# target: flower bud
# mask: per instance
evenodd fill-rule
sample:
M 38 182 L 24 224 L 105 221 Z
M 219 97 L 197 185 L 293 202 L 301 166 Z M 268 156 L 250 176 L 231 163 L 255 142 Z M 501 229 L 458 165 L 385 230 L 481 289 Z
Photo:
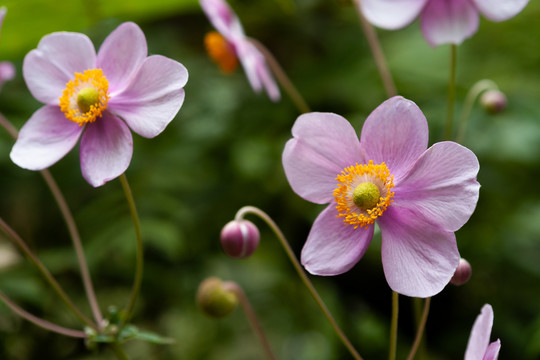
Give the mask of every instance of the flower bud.
M 237 295 L 232 290 L 224 290 L 223 283 L 218 277 L 210 277 L 203 281 L 199 286 L 196 297 L 198 306 L 199 306 L 203 313 L 210 317 L 221 318 L 230 314 L 236 307 L 238 303 Z
M 247 220 L 233 220 L 225 225 L 221 232 L 220 238 L 223 250 L 229 256 L 233 258 L 245 258 L 251 256 L 257 248 L 260 238 L 259 230 L 253 223 Z
M 460 258 L 459 264 L 451 280 L 449 281 L 454 285 L 459 286 L 464 284 L 468 282 L 470 278 L 472 273 L 472 269 L 471 266 L 468 261 L 462 258 Z
M 480 99 L 480 103 L 484 110 L 490 114 L 497 114 L 501 112 L 506 109 L 507 103 L 507 99 L 504 93 L 498 90 L 488 90 L 482 94 Z

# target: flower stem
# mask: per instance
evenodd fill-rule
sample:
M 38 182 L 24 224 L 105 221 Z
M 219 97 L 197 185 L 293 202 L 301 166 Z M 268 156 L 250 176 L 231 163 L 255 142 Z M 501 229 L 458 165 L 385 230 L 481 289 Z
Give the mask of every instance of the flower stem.
M 41 273 L 53 289 L 60 297 L 66 305 L 80 321 L 95 329 L 97 329 L 96 325 L 82 313 L 80 311 L 73 303 L 61 287 L 48 270 L 32 252 L 21 237 L 0 217 L 0 229 L 4 231 L 7 236 L 20 248 Z
M 285 91 L 286 91 L 290 98 L 301 113 L 306 113 L 310 112 L 310 109 L 306 102 L 278 62 L 272 54 L 262 43 L 255 39 L 250 38 L 250 41 L 264 56 L 269 66 L 276 77 L 277 80 Z
M 233 282 L 226 282 L 222 285 L 224 289 L 234 292 L 237 296 L 246 316 L 247 317 L 254 332 L 259 339 L 262 345 L 267 358 L 270 360 L 277 360 L 271 348 L 267 338 L 253 309 L 247 297 L 241 287 L 237 284 Z
M 445 140 L 449 140 L 452 138 L 454 115 L 455 96 L 456 78 L 457 50 L 457 46 L 454 44 L 451 45 L 450 68 L 450 72 L 448 89 L 447 112 L 447 116 L 444 137 Z
M 92 283 L 81 240 L 77 227 L 72 214 L 62 193 L 56 182 L 49 171 L 45 169 L 40 171 L 43 178 L 50 190 L 61 212 L 69 232 L 78 262 L 84 287 L 94 318 L 99 329 L 101 329 L 101 325 L 103 321 L 102 314 L 100 310 Z M 18 136 L 18 132 L 12 124 L 0 113 L 0 125 L 16 140 Z
M 466 97 L 460 118 L 458 131 L 454 141 L 461 143 L 463 140 L 466 130 L 468 120 L 473 106 L 476 100 L 484 91 L 491 90 L 498 90 L 497 84 L 491 80 L 487 79 L 482 79 L 484 80 L 480 80 L 473 85 L 469 91 Z
M 85 338 L 86 334 L 82 331 L 71 329 L 66 328 L 52 323 L 37 317 L 29 313 L 20 307 L 16 304 L 6 295 L 0 290 L 0 299 L 14 312 L 23 318 L 32 323 L 47 330 L 64 335 L 70 337 L 81 338 Z
M 134 200 L 133 195 L 125 174 L 121 174 L 120 179 L 129 207 L 132 219 L 134 224 L 136 236 L 136 268 L 134 282 L 132 290 L 126 310 L 126 316 L 124 322 L 125 323 L 129 322 L 141 287 L 144 264 L 144 252 L 140 222 Z
M 331 325 L 338 336 L 349 351 L 355 360 L 362 360 L 362 358 L 345 335 L 338 325 L 318 293 L 302 268 L 286 239 L 281 231 L 274 221 L 263 211 L 255 207 L 249 206 L 245 206 L 238 211 L 235 217 L 236 220 L 241 220 L 246 213 L 251 213 L 261 218 L 270 227 L 277 237 L 298 274 L 319 307 Z
M 396 356 L 397 348 L 397 336 L 398 324 L 399 302 L 399 297 L 398 293 L 393 291 L 392 294 L 392 312 L 390 332 L 389 356 L 389 360 L 395 360 Z
M 426 298 L 424 303 L 424 307 L 422 315 L 422 317 L 418 326 L 416 337 L 407 359 L 408 360 L 412 360 L 414 357 L 422 339 L 423 334 L 427 320 L 428 315 L 430 306 L 431 298 Z
M 118 360 L 129 360 L 129 357 L 128 357 L 120 343 L 116 342 L 113 342 L 109 344 L 111 349 L 114 353 L 116 356 Z
M 360 6 L 359 0 L 353 0 L 359 16 L 361 25 L 367 40 L 384 87 L 389 98 L 397 95 L 397 90 L 390 71 L 379 40 L 376 32 L 374 28 L 363 15 Z

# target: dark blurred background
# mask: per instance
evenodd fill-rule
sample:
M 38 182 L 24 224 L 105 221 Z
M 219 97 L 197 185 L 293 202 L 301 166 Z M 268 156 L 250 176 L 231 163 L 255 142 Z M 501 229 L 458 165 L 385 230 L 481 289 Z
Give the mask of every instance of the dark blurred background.
M 204 52 L 203 37 L 212 27 L 195 0 L 65 0 L 1 0 L 8 9 L 0 39 L 0 60 L 10 60 L 16 64 L 17 76 L 0 91 L 0 111 L 19 129 L 40 105 L 28 92 L 21 73 L 22 60 L 43 35 L 55 31 L 84 32 L 98 45 L 123 21 L 136 21 L 146 34 L 150 53 L 165 55 L 183 63 L 190 73 L 185 102 L 174 122 L 158 137 L 150 140 L 134 135 L 134 156 L 127 173 L 138 207 L 146 250 L 144 281 L 132 321 L 141 328 L 177 339 L 174 345 L 159 346 L 135 341 L 124 345 L 131 359 L 207 359 L 234 360 L 263 359 L 263 353 L 240 309 L 227 318 L 213 321 L 199 312 L 194 299 L 198 284 L 210 275 L 238 282 L 248 295 L 279 359 L 333 360 L 351 358 L 299 280 L 276 239 L 259 219 L 248 217 L 261 228 L 261 246 L 248 260 L 233 260 L 224 255 L 219 244 L 219 231 L 244 204 L 262 208 L 279 224 L 298 256 L 315 217 L 323 207 L 306 202 L 291 191 L 282 170 L 281 153 L 298 112 L 286 95 L 276 104 L 252 91 L 241 68 L 225 77 Z M 481 193 L 475 214 L 457 234 L 459 251 L 473 266 L 473 275 L 468 284 L 458 288 L 450 285 L 434 298 L 427 326 L 424 359 L 462 359 L 472 325 L 483 304 L 491 303 L 496 314 L 491 340 L 502 339 L 501 359 L 540 359 L 540 106 L 540 3 L 532 0 L 522 13 L 507 22 L 494 23 L 481 19 L 479 32 L 458 48 L 456 114 L 460 113 L 467 91 L 476 81 L 487 78 L 496 82 L 509 98 L 507 111 L 492 117 L 477 106 L 473 109 L 464 143 L 479 156 Z M 248 35 L 261 41 L 271 50 L 314 111 L 333 111 L 348 118 L 358 131 L 367 115 L 386 98 L 356 13 L 349 0 L 230 0 Z M 124 307 L 132 285 L 135 260 L 135 236 L 127 205 L 118 179 L 94 190 L 81 176 L 77 149 L 49 169 L 65 194 L 80 230 L 102 312 L 110 306 Z M 13 140 L 0 130 L 0 216 L 17 230 L 83 310 L 89 314 L 71 242 L 60 214 L 39 173 L 20 169 L 8 159 Z M 385 281 L 380 259 L 380 237 L 375 238 L 363 259 L 348 273 L 334 277 L 311 277 L 339 323 L 365 359 L 387 359 L 391 293 Z M 429 120 L 431 143 L 441 140 L 445 118 L 450 47 L 429 48 L 416 22 L 400 31 L 377 30 L 400 94 L 416 102 Z M 17 317 L 0 303 L 0 359 L 114 359 L 107 347 L 88 351 L 82 341 L 49 333 Z M 0 271 L 0 289 L 32 313 L 68 327 L 81 328 L 29 262 L 23 258 Z M 406 357 L 414 336 L 413 299 L 401 296 L 398 360 Z M 8 241 L 0 236 L 0 246 Z

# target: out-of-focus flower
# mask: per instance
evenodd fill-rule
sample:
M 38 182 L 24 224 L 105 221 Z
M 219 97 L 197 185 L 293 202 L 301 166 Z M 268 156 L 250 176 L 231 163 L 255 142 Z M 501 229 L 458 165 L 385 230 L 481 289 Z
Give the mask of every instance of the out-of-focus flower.
M 15 68 L 14 66 L 11 62 L 6 61 L 0 62 L 0 90 L 5 82 L 13 79 L 15 75 Z M 7 11 L 6 7 L 0 7 L 0 32 L 5 17 L 7 12 Z
M 10 267 L 20 262 L 21 261 L 21 257 L 19 254 L 11 244 L 4 242 L 0 240 L 0 271 Z
M 37 47 L 26 55 L 23 65 L 23 76 L 32 95 L 46 105 L 36 111 L 22 128 L 11 153 L 11 159 L 20 167 L 32 170 L 41 170 L 57 162 L 75 146 L 80 138 L 80 160 L 83 177 L 94 187 L 100 186 L 122 174 L 128 167 L 132 157 L 133 145 L 131 130 L 145 138 L 152 138 L 160 134 L 179 111 L 185 96 L 184 87 L 188 78 L 188 73 L 184 66 L 178 62 L 160 55 L 147 56 L 147 44 L 143 32 L 136 24 L 128 22 L 121 25 L 107 37 L 97 53 L 90 39 L 85 34 L 64 32 L 51 33 L 42 38 Z
M 440 292 L 450 280 L 458 266 L 459 256 L 454 233 L 466 223 L 474 210 L 478 199 L 480 186 L 476 179 L 479 168 L 478 160 L 470 150 L 454 142 L 438 142 L 428 149 L 428 127 L 426 119 L 416 104 L 401 97 L 392 97 L 374 110 L 364 123 L 360 141 L 350 123 L 341 116 L 330 113 L 310 113 L 302 115 L 295 122 L 292 131 L 294 137 L 287 142 L 283 154 L 283 164 L 287 178 L 294 191 L 309 202 L 330 205 L 316 218 L 301 255 L 302 263 L 310 273 L 320 275 L 336 275 L 348 271 L 361 259 L 372 239 L 376 221 L 381 230 L 382 238 L 382 261 L 387 282 L 394 291 L 408 296 L 428 297 Z
M 507 98 L 505 94 L 499 90 L 493 90 L 495 89 L 486 91 L 481 95 L 480 99 L 480 103 L 483 108 L 490 114 L 498 114 L 502 112 L 506 109 L 507 105 Z
M 254 91 L 258 93 L 264 88 L 271 100 L 277 102 L 280 98 L 280 94 L 279 89 L 271 73 L 264 56 L 246 36 L 242 26 L 238 18 L 225 0 L 200 0 L 200 5 L 212 24 L 218 32 L 212 32 L 206 35 L 205 44 L 210 55 L 220 66 L 225 73 L 230 73 L 235 69 L 239 60 Z
M 482 307 L 480 315 L 477 318 L 473 326 L 469 339 L 464 360 L 497 360 L 501 345 L 501 343 L 499 339 L 491 343 L 489 343 L 494 317 L 492 306 L 487 304 Z
M 458 267 L 457 268 L 450 282 L 454 285 L 459 286 L 463 285 L 468 282 L 472 274 L 472 268 L 470 264 L 466 259 L 462 258 L 460 258 Z
M 247 220 L 233 220 L 226 224 L 222 230 L 220 236 L 222 247 L 225 253 L 232 258 L 246 258 L 252 255 L 257 248 L 260 240 L 260 234 L 258 228 L 251 222 Z
M 234 311 L 238 304 L 238 298 L 235 292 L 225 288 L 222 280 L 216 277 L 209 277 L 202 282 L 199 286 L 196 297 L 197 303 L 203 313 L 210 317 L 217 318 L 225 317 Z
M 527 4 L 530 0 L 355 0 L 360 2 L 360 8 L 366 18 L 373 24 L 379 27 L 392 30 L 402 28 L 411 23 L 419 15 L 422 32 L 428 43 L 432 46 L 437 46 L 443 44 L 460 44 L 466 39 L 470 37 L 477 31 L 479 24 L 479 13 L 493 21 L 504 21 L 518 14 Z

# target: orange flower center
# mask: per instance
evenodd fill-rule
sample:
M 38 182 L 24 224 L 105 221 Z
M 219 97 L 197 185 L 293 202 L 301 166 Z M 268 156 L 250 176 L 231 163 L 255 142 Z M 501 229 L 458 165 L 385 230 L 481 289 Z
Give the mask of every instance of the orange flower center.
M 75 78 L 71 80 L 66 84 L 66 88 L 61 96 L 59 105 L 61 110 L 65 115 L 67 119 L 77 123 L 81 126 L 87 123 L 93 122 L 98 118 L 102 116 L 102 112 L 106 109 L 109 97 L 108 92 L 108 82 L 101 69 L 94 69 L 92 70 L 87 70 L 83 73 L 75 73 Z
M 238 64 L 238 58 L 234 49 L 232 45 L 220 34 L 217 32 L 213 31 L 206 34 L 204 41 L 207 52 L 212 60 L 217 63 L 223 73 L 227 74 L 231 74 L 237 68 Z
M 377 166 L 370 160 L 368 164 L 359 165 L 359 164 L 345 168 L 336 178 L 338 182 L 337 186 L 333 193 L 337 204 L 336 208 L 339 212 L 338 217 L 342 217 L 345 225 L 354 225 L 354 228 L 363 227 L 367 229 L 369 225 L 373 224 L 376 218 L 382 215 L 393 200 L 394 192 L 389 191 L 394 187 L 393 178 L 384 162 Z

